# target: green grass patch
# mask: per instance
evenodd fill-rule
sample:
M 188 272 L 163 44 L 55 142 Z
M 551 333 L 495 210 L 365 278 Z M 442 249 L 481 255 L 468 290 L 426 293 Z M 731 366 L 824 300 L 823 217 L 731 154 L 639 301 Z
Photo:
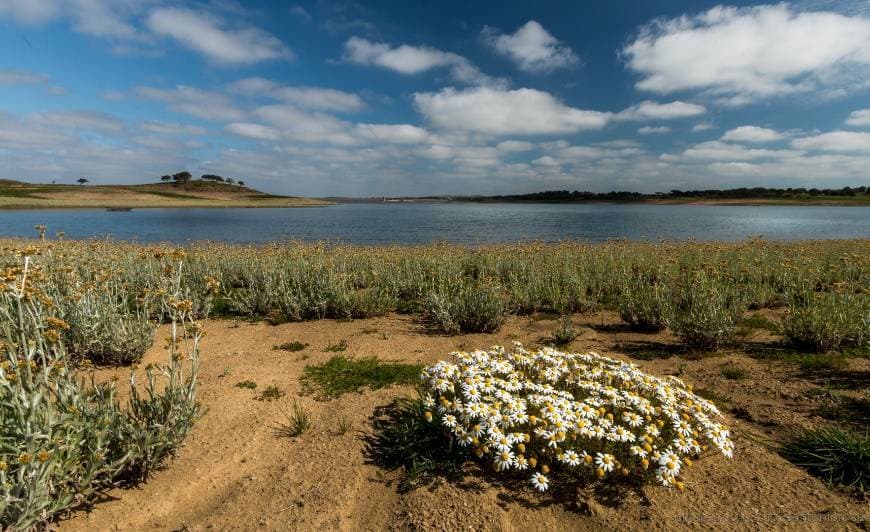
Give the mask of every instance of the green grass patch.
M 731 365 L 727 365 L 722 367 L 720 371 L 721 375 L 727 379 L 732 380 L 740 380 L 744 379 L 748 376 L 748 372 L 744 369 L 736 366 Z
M 284 396 L 286 393 L 276 386 L 270 385 L 261 392 L 256 398 L 259 401 L 272 401 L 280 398 Z
M 239 388 L 250 389 L 254 389 L 257 387 L 257 383 L 253 381 L 249 380 L 245 380 L 237 383 L 235 386 Z
M 777 333 L 781 331 L 781 327 L 776 323 L 759 314 L 755 314 L 751 316 L 739 319 L 736 324 L 737 328 L 752 329 L 762 329 Z
M 304 350 L 309 344 L 296 341 L 293 342 L 287 342 L 273 346 L 273 350 L 280 350 L 292 352 L 296 352 Z
M 413 384 L 417 382 L 423 367 L 423 364 L 406 364 L 381 361 L 375 357 L 361 358 L 352 358 L 342 355 L 338 355 L 319 365 L 308 365 L 304 368 L 301 380 L 304 392 L 316 394 L 320 398 L 334 398 L 346 393 L 362 391 L 365 387 L 374 390 L 395 384 Z
M 790 364 L 796 365 L 803 371 L 807 372 L 840 370 L 847 366 L 847 357 L 839 354 L 807 354 L 791 353 L 782 357 L 783 361 Z
M 786 444 L 781 451 L 782 455 L 791 462 L 807 470 L 830 484 L 853 488 L 864 494 L 870 482 L 870 436 L 840 428 L 825 428 L 818 430 L 808 431 Z

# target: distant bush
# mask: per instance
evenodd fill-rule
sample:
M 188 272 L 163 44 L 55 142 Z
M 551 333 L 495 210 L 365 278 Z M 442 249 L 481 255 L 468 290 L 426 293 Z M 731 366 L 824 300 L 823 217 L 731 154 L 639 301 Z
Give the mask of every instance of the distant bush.
M 424 315 L 428 322 L 435 328 L 449 334 L 480 332 L 493 332 L 499 329 L 504 320 L 506 309 L 501 290 L 497 283 L 491 280 L 483 280 L 475 282 L 461 281 L 430 292 L 424 302 Z
M 823 292 L 821 293 L 808 293 L 794 299 L 787 316 L 783 319 L 782 328 L 784 337 L 799 349 L 818 352 L 824 352 L 846 347 L 870 348 L 870 299 L 867 295 L 835 292 Z
M 693 272 L 678 279 L 670 286 L 667 316 L 667 324 L 683 343 L 694 350 L 715 350 L 732 341 L 735 333 L 735 324 L 745 309 L 736 285 L 701 272 Z
M 618 301 L 618 308 L 621 319 L 634 329 L 642 331 L 657 331 L 663 329 L 666 325 L 668 309 L 667 307 L 668 301 L 664 290 L 655 274 L 638 271 L 631 271 L 624 274 Z

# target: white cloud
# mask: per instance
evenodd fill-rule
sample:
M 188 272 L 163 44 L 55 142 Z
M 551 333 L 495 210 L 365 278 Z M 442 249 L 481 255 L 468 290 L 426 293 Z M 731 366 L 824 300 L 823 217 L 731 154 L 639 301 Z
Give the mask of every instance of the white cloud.
M 776 150 L 751 148 L 738 144 L 732 144 L 719 141 L 708 141 L 696 145 L 683 151 L 683 156 L 689 159 L 699 159 L 713 161 L 741 161 L 774 158 L 772 159 L 792 158 L 801 155 L 801 153 L 793 150 Z
M 495 146 L 498 150 L 507 153 L 515 153 L 528 151 L 535 148 L 535 144 L 525 141 L 507 140 L 499 143 Z
M 120 0 L 2 0 L 0 4 L 0 16 L 8 15 L 25 24 L 42 24 L 64 16 L 71 19 L 73 27 L 78 32 L 95 36 L 116 38 L 137 39 L 142 38 L 128 20 L 154 1 Z
M 709 130 L 714 128 L 715 127 L 711 124 L 707 123 L 701 123 L 694 125 L 691 130 L 693 132 L 699 132 Z
M 476 85 L 504 85 L 504 80 L 492 78 L 484 74 L 466 58 L 457 54 L 423 46 L 413 46 L 405 44 L 395 47 L 385 43 L 372 42 L 366 39 L 354 36 L 345 43 L 345 60 L 353 63 L 384 68 L 406 75 L 414 75 L 438 68 L 449 68 L 452 77 L 459 82 Z
M 758 98 L 825 88 L 845 89 L 854 82 L 859 86 L 866 85 L 866 80 L 855 69 L 870 69 L 870 20 L 859 15 L 847 16 L 832 12 L 795 12 L 786 3 L 746 8 L 716 7 L 699 15 L 657 21 L 642 29 L 638 36 L 621 51 L 629 67 L 642 76 L 636 87 L 642 90 L 663 93 L 685 90 L 705 90 L 721 98 L 723 103 L 734 105 L 750 103 Z
M 310 143 L 316 143 L 320 142 L 347 145 L 359 144 L 359 140 L 352 134 L 352 124 L 325 113 L 308 111 L 289 104 L 273 104 L 259 107 L 253 111 L 255 115 L 278 129 L 285 137 L 295 140 Z
M 423 142 L 428 139 L 429 133 L 424 129 L 411 125 L 401 124 L 397 125 L 379 124 L 356 124 L 355 129 L 356 135 L 363 139 L 366 139 L 377 142 L 401 144 L 415 144 Z
M 150 13 L 146 22 L 149 28 L 158 35 L 169 36 L 183 45 L 220 63 L 235 64 L 248 64 L 268 60 L 293 58 L 293 53 L 278 39 L 265 31 L 252 27 L 229 29 L 224 22 L 210 14 L 179 8 L 159 8 Z
M 44 75 L 32 72 L 18 70 L 0 69 L 0 86 L 34 85 L 46 83 L 49 78 Z
M 237 122 L 226 125 L 225 130 L 231 133 L 241 136 L 259 140 L 278 140 L 280 137 L 280 132 L 274 128 L 254 123 L 241 123 Z
M 202 135 L 206 133 L 205 129 L 201 127 L 193 125 L 174 122 L 146 121 L 139 124 L 140 129 L 153 133 L 168 135 Z
M 791 143 L 793 147 L 799 149 L 844 152 L 855 152 L 870 153 L 870 133 L 860 132 L 838 131 L 833 131 L 827 133 L 795 139 Z
M 846 121 L 846 125 L 858 127 L 870 126 L 870 109 L 864 109 L 860 110 L 856 110 L 851 113 Z
M 620 112 L 615 115 L 615 119 L 629 121 L 660 120 L 676 119 L 681 118 L 697 116 L 705 113 L 706 109 L 704 106 L 680 101 L 675 101 L 667 103 L 660 103 L 652 101 L 644 101 Z
M 5 15 L 9 15 L 24 23 L 42 23 L 51 20 L 59 14 L 60 4 L 57 0 L 5 0 L 0 3 L 0 14 Z
M 548 93 L 532 89 L 501 90 L 487 87 L 480 87 L 461 91 L 449 88 L 436 93 L 415 93 L 414 100 L 417 108 L 433 126 L 442 130 L 471 132 L 495 135 L 531 135 L 573 133 L 583 130 L 601 128 L 610 120 L 611 114 L 573 108 L 565 105 Z
M 88 131 L 97 131 L 107 133 L 117 133 L 124 129 L 124 123 L 115 117 L 108 114 L 96 111 L 51 111 L 31 114 L 30 121 L 35 124 L 62 129 L 70 129 Z
M 139 86 L 134 89 L 135 94 L 143 98 L 164 103 L 174 112 L 182 113 L 206 120 L 223 121 L 237 121 L 245 118 L 246 112 L 235 106 L 228 97 L 219 93 L 206 91 L 188 86 L 180 85 L 173 89 L 169 90 L 143 86 Z
M 726 132 L 722 137 L 722 141 L 757 143 L 761 143 L 777 141 L 783 139 L 784 135 L 772 129 L 754 126 L 740 126 Z
M 501 34 L 490 28 L 484 28 L 483 33 L 484 40 L 498 52 L 514 61 L 521 70 L 532 72 L 546 72 L 561 68 L 566 68 L 577 64 L 579 60 L 575 53 L 567 46 L 563 44 L 546 30 L 543 26 L 534 20 L 530 20 L 513 34 Z
M 356 94 L 329 88 L 281 85 L 271 80 L 257 77 L 252 77 L 235 81 L 228 86 L 230 91 L 256 97 L 264 97 L 289 103 L 299 107 L 317 110 L 341 112 L 359 111 L 365 107 L 364 101 Z
M 667 126 L 661 126 L 655 127 L 649 126 L 645 126 L 638 129 L 638 133 L 642 135 L 662 134 L 671 132 L 671 128 Z

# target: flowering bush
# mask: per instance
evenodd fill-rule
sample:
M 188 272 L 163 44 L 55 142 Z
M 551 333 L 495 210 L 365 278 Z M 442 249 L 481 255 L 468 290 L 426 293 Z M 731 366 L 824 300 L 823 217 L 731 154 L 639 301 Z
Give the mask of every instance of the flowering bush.
M 427 406 L 426 419 L 442 424 L 459 446 L 471 447 L 477 457 L 491 461 L 497 471 L 529 471 L 532 485 L 540 491 L 548 490 L 550 468 L 593 473 L 600 479 L 614 475 L 638 477 L 682 490 L 681 471 L 711 445 L 730 458 L 734 448 L 727 428 L 716 420 L 722 416 L 712 403 L 692 393 L 691 388 L 675 377 L 659 378 L 643 373 L 635 365 L 592 354 L 564 353 L 547 348 L 531 353 L 516 342 L 512 352 L 495 346 L 490 351 L 452 352 L 453 361 L 441 361 L 423 370 L 424 402 Z

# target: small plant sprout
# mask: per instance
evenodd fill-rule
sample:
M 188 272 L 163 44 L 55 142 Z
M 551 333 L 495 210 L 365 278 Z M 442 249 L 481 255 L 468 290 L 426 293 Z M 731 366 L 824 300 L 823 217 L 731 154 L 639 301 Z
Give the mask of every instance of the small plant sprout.
M 301 435 L 311 427 L 311 418 L 310 414 L 298 401 L 294 400 L 290 412 L 285 411 L 279 407 L 284 419 L 277 424 L 275 428 L 276 435 L 283 437 L 296 437 Z
M 275 350 L 280 350 L 292 352 L 296 352 L 304 350 L 309 344 L 297 341 L 292 342 L 287 342 L 277 345 L 272 348 Z
M 744 379 L 748 376 L 748 372 L 744 369 L 733 365 L 727 365 L 722 367 L 720 371 L 721 375 L 727 379 L 732 380 L 740 380 Z
M 325 348 L 323 352 L 330 352 L 337 353 L 346 351 L 348 347 L 348 344 L 346 340 L 342 339 L 339 343 L 330 345 Z
M 556 346 L 565 346 L 571 343 L 577 338 L 578 334 L 572 323 L 570 315 L 563 315 L 560 319 L 560 325 L 553 333 L 553 341 Z
M 284 396 L 285 392 L 281 390 L 276 385 L 270 385 L 263 390 L 256 398 L 259 401 L 272 401 L 280 398 Z
M 239 388 L 250 389 L 254 389 L 257 387 L 257 383 L 251 380 L 244 380 L 239 382 L 235 385 L 235 386 Z

